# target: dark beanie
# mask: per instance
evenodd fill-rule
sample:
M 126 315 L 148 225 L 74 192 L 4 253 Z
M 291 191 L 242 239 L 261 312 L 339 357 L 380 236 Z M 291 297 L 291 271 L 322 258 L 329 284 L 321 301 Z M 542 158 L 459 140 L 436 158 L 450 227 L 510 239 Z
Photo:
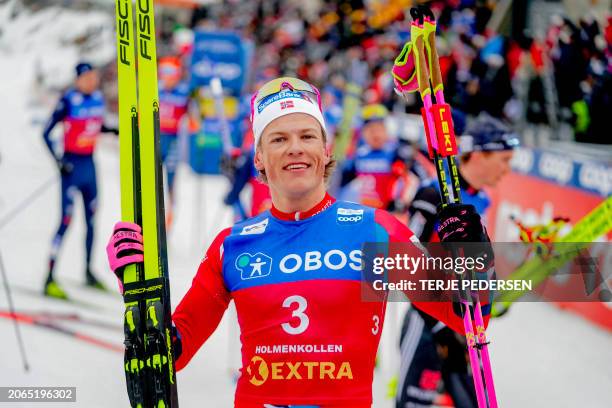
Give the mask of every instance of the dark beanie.
M 81 62 L 79 63 L 78 63 L 75 69 L 77 77 L 78 77 L 85 73 L 93 70 L 94 69 L 92 65 L 90 63 L 86 62 Z

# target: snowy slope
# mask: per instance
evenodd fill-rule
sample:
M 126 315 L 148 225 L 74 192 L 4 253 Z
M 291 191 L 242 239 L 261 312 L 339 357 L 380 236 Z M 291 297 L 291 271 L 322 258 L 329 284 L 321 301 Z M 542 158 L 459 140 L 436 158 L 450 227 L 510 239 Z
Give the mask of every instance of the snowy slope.
M 52 7 L 43 9 L 35 13 L 24 10 L 14 16 L 11 12 L 14 1 L 11 1 L 0 7 L 0 24 L 2 31 L 0 38 L 0 49 L 6 59 L 16 56 L 26 63 L 28 69 L 19 73 L 24 78 L 32 75 L 28 70 L 35 66 L 47 86 L 59 88 L 65 87 L 71 80 L 73 72 L 70 68 L 74 66 L 78 60 L 88 60 L 97 65 L 105 64 L 114 58 L 114 19 L 112 15 L 97 11 L 85 13 Z
M 81 206 L 77 206 L 77 212 L 66 236 L 58 264 L 58 279 L 81 304 L 72 304 L 40 297 L 51 239 L 59 221 L 59 190 L 57 172 L 42 141 L 40 125 L 32 125 L 30 100 L 36 60 L 40 60 L 51 77 L 69 79 L 79 52 L 66 40 L 68 31 L 86 32 L 111 18 L 102 14 L 81 14 L 51 9 L 29 16 L 21 16 L 6 26 L 6 4 L 0 7 L 0 19 L 4 33 L 0 40 L 0 112 L 2 123 L 0 130 L 0 220 L 17 205 L 21 211 L 11 221 L 0 227 L 0 250 L 13 292 L 14 303 L 18 310 L 79 314 L 82 318 L 105 322 L 109 327 L 63 320 L 57 323 L 121 347 L 121 298 L 113 293 L 99 293 L 82 287 L 85 231 Z M 520 304 L 513 308 L 507 317 L 493 322 L 489 331 L 492 340 L 491 351 L 500 404 L 505 407 L 608 407 L 612 374 L 612 336 L 547 304 Z M 25 325 L 21 326 L 31 368 L 29 373 L 23 371 L 11 321 L 0 318 L 0 386 L 77 386 L 77 404 L 46 404 L 55 407 L 116 407 L 128 405 L 122 369 L 122 354 L 43 328 Z M 197 178 L 184 166 L 178 176 L 177 205 L 174 227 L 168 236 L 173 303 L 177 304 L 188 288 L 204 250 L 218 231 L 230 223 L 231 215 L 220 203 L 227 186 L 221 177 Z M 185 370 L 177 374 L 182 407 L 230 407 L 233 400 L 232 368 L 237 367 L 239 350 L 234 314 L 230 309 L 217 330 Z M 98 167 L 99 197 L 93 268 L 113 290 L 117 284 L 106 264 L 104 246 L 113 224 L 119 217 L 118 141 L 109 136 L 101 140 L 95 159 Z M 397 364 L 396 336 L 401 306 L 392 304 L 383 336 L 379 367 L 374 387 L 376 408 L 391 407 L 391 402 L 385 399 L 386 383 Z M 42 185 L 49 186 L 38 196 L 22 204 L 23 199 Z M 0 296 L 0 311 L 7 310 L 7 299 L 2 289 Z M 112 50 L 112 38 L 106 37 L 103 49 Z

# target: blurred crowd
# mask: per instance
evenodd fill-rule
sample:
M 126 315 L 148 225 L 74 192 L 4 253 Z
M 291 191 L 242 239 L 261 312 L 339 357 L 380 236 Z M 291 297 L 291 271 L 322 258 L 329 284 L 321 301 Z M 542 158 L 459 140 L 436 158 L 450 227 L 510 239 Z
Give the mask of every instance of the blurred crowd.
M 508 35 L 491 30 L 489 23 L 497 2 L 480 0 L 428 1 L 438 20 L 438 44 L 447 97 L 459 117 L 471 117 L 484 111 L 495 117 L 514 123 L 519 129 L 533 125 L 545 125 L 552 129 L 552 139 L 561 123 L 572 127 L 576 142 L 609 143 L 605 136 L 604 115 L 612 110 L 610 98 L 612 67 L 612 17 L 608 16 L 603 23 L 588 15 L 576 23 L 561 15 L 552 15 L 544 38 L 536 38 L 526 30 Z M 389 73 L 395 56 L 409 37 L 410 17 L 407 12 L 414 2 L 409 0 L 366 1 L 358 0 L 343 0 L 307 4 L 291 1 L 268 0 L 253 2 L 228 1 L 194 10 L 191 27 L 236 30 L 256 44 L 250 84 L 254 87 L 266 80 L 279 75 L 293 75 L 307 80 L 321 88 L 332 122 L 340 120 L 343 94 L 347 83 L 352 82 L 363 86 L 362 103 L 382 103 L 392 110 L 398 99 L 393 96 L 393 82 Z M 420 100 L 416 97 L 404 107 L 409 112 L 418 112 Z M 356 61 L 367 65 L 367 69 L 355 69 Z M 462 123 L 455 123 L 461 133 Z

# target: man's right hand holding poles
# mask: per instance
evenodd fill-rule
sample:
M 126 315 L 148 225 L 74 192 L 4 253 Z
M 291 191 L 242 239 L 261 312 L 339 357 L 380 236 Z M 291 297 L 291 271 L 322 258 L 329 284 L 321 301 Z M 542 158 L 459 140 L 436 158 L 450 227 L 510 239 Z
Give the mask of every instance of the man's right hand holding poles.
M 488 256 L 488 268 L 494 264 L 488 236 L 473 206 L 461 205 L 461 198 L 457 164 L 455 158 L 458 152 L 449 105 L 444 102 L 443 85 L 435 43 L 436 23 L 432 12 L 424 7 L 410 9 L 413 20 L 411 27 L 411 40 L 405 44 L 400 54 L 396 59 L 392 71 L 396 92 L 401 95 L 418 91 L 423 102 L 422 115 L 427 140 L 429 156 L 435 163 L 442 202 L 438 212 L 438 233 L 443 243 L 456 242 L 486 242 L 484 251 Z M 469 294 L 465 295 L 461 299 L 461 308 L 477 400 L 479 408 L 497 407 L 497 404 L 485 332 L 485 325 L 481 305 L 476 296 L 472 305 Z M 455 247 L 452 251 L 457 256 L 457 251 Z M 432 92 L 436 99 L 433 103 Z M 449 188 L 449 177 L 452 188 Z M 449 172 L 447 177 L 445 166 Z M 484 385 L 482 379 L 484 375 L 485 381 Z

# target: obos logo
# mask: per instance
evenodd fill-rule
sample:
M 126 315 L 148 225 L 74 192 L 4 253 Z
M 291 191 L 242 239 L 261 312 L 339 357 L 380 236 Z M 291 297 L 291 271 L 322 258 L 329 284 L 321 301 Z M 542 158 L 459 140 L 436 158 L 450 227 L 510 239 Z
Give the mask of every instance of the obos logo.
M 354 209 L 338 208 L 337 213 L 337 223 L 340 225 L 353 224 L 360 223 L 363 219 L 364 209 Z
M 334 270 L 341 270 L 347 266 L 356 271 L 361 271 L 362 267 L 362 251 L 358 249 L 351 251 L 348 255 L 344 252 L 338 249 L 331 249 L 324 254 L 319 251 L 309 251 L 305 253 L 303 257 L 298 254 L 289 254 L 284 256 L 279 263 L 279 269 L 284 273 L 290 274 L 302 269 L 305 271 L 313 271 L 321 269 L 324 265 L 327 269 Z
M 264 277 L 270 274 L 272 262 L 272 258 L 260 252 L 258 252 L 252 255 L 248 253 L 242 253 L 236 258 L 235 265 L 237 269 L 241 272 L 241 279 L 243 280 Z

